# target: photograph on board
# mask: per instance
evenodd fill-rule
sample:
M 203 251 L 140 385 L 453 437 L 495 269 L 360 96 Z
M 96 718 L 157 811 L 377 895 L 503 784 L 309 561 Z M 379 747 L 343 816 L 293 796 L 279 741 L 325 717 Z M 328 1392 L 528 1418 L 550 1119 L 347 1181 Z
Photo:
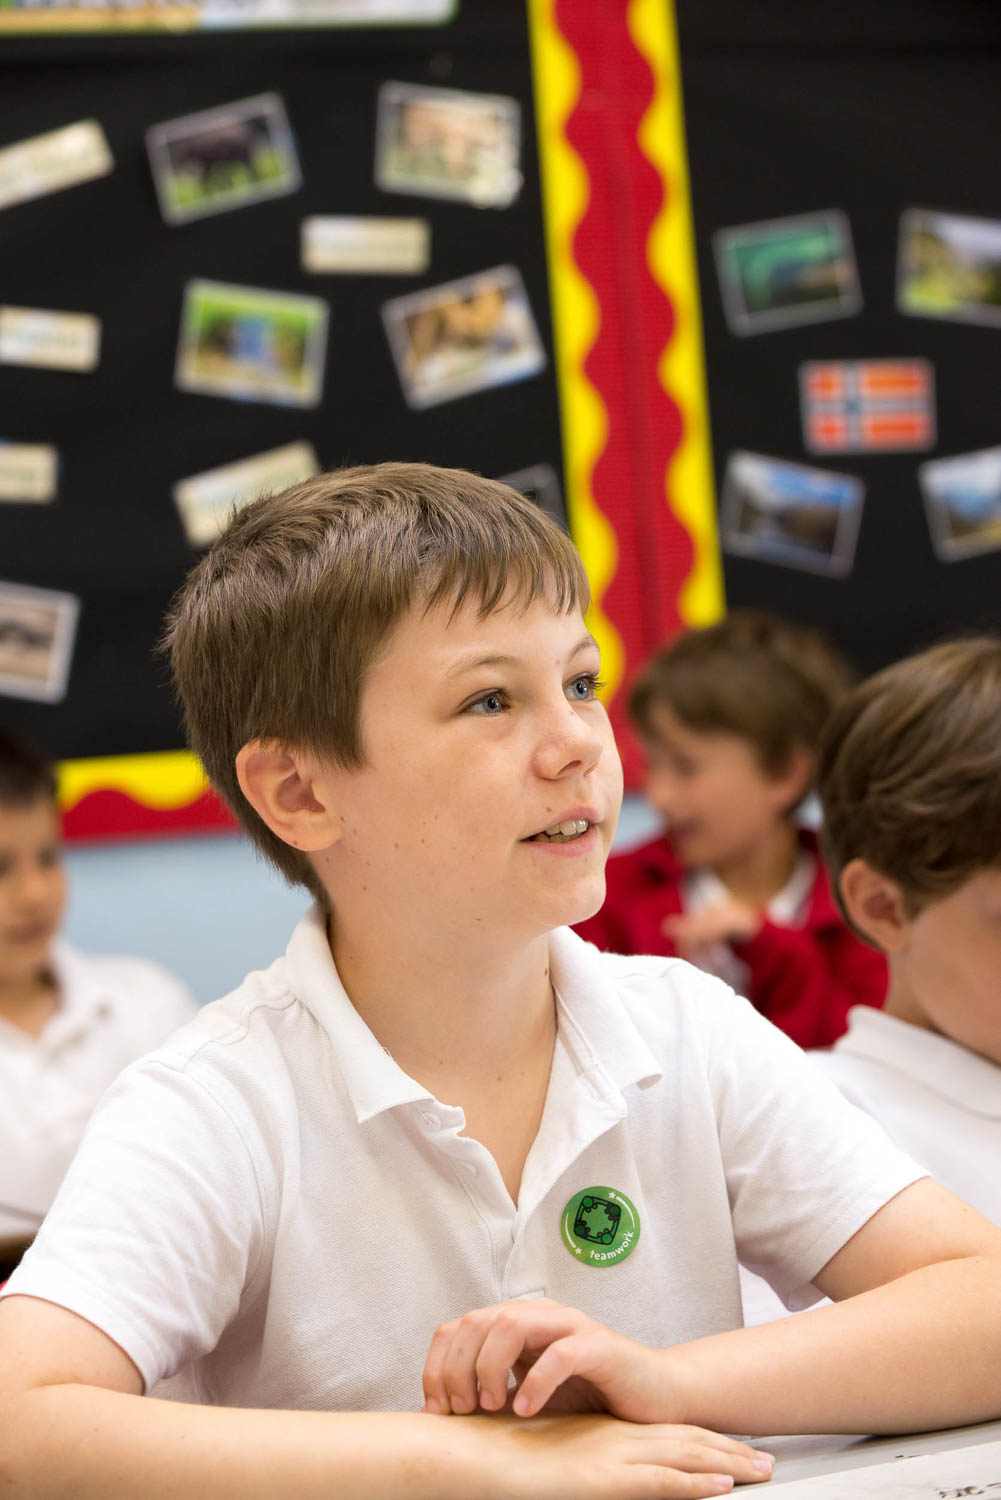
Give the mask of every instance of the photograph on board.
M 738 450 L 729 457 L 720 508 L 721 543 L 725 552 L 844 578 L 852 569 L 865 489 L 857 478 Z
M 291 193 L 301 186 L 301 174 L 292 133 L 281 96 L 268 93 L 161 123 L 146 131 L 147 149 L 163 219 L 173 225 Z
M 377 111 L 375 182 L 384 191 L 462 200 L 476 206 L 502 208 L 511 204 L 520 192 L 520 105 L 514 98 L 393 82 L 380 86 Z
M 918 468 L 918 477 L 924 500 L 933 547 L 940 560 L 950 562 L 981 553 L 1001 550 L 1001 446 L 924 463 Z
M 902 314 L 1001 326 L 1001 219 L 983 219 L 914 208 L 901 215 L 898 258 L 897 307 Z
M 515 267 L 503 266 L 432 288 L 393 299 L 382 306 L 382 316 L 406 401 L 412 407 L 423 409 L 476 391 L 531 377 L 543 369 L 547 360 L 531 312 L 521 275 Z
M 321 398 L 328 315 L 327 303 L 322 299 L 202 280 L 188 282 L 185 293 L 174 383 L 181 389 L 239 399 L 305 407 L 316 406 Z
M 799 368 L 800 402 L 804 444 L 812 454 L 833 454 L 920 450 L 933 446 L 936 440 L 935 391 L 934 367 L 924 359 L 871 359 L 867 360 L 808 361 Z
M 838 209 L 823 212 L 725 228 L 712 237 L 726 320 L 733 334 L 744 335 L 850 316 L 861 310 L 862 301 L 849 221 Z
M 0 696 L 5 696 L 56 702 L 65 696 L 80 601 L 74 595 L 8 582 L 0 582 Z

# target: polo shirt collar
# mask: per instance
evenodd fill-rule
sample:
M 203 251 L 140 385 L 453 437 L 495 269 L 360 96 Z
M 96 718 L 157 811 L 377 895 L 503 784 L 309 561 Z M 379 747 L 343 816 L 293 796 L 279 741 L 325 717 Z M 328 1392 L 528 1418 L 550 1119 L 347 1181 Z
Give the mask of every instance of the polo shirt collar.
M 113 1008 L 113 999 L 101 978 L 99 966 L 59 938 L 53 943 L 49 965 L 56 983 L 59 999 L 58 1006 L 37 1038 L 32 1038 L 10 1025 L 10 1039 L 34 1050 L 39 1055 L 49 1055 L 84 1033 Z
M 291 992 L 309 1009 L 331 1040 L 359 1124 L 397 1106 L 433 1100 L 433 1095 L 398 1066 L 354 1008 L 338 976 L 327 941 L 325 916 L 316 904 L 300 919 L 285 954 Z M 551 970 L 557 996 L 562 1039 L 580 1071 L 591 1076 L 603 1092 L 652 1083 L 662 1075 L 657 1060 L 632 1021 L 606 975 L 603 961 L 593 948 L 568 929 L 559 929 L 550 936 Z
M 925 1088 L 969 1112 L 991 1119 L 1001 1119 L 1001 1067 L 985 1057 L 940 1034 L 922 1028 L 868 1006 L 856 1006 L 849 1011 L 849 1031 L 833 1046 L 835 1054 L 875 1061 L 883 1066 L 917 1079 Z
M 377 1115 L 398 1106 L 434 1098 L 430 1093 L 400 1068 L 357 1012 L 344 989 L 331 956 L 323 911 L 315 903 L 299 921 L 285 953 L 290 987 L 296 998 L 308 1008 L 330 1039 L 360 1125 Z
M 597 953 L 594 947 L 568 928 L 559 928 L 550 937 L 551 972 L 559 1004 L 560 1024 L 564 1040 L 582 1071 L 591 1070 L 619 1092 L 633 1085 L 646 1087 L 662 1077 L 663 1069 L 628 1013 L 612 977 L 613 967 L 622 962 Z

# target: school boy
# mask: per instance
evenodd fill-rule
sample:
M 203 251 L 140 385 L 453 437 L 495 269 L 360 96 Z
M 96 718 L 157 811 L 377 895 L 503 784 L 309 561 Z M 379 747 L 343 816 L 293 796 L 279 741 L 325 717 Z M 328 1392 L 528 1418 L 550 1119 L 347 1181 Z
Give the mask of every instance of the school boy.
M 683 635 L 655 655 L 636 679 L 629 708 L 646 756 L 645 794 L 668 825 L 659 837 L 609 860 L 603 909 L 575 930 L 608 952 L 680 955 L 722 978 L 803 1047 L 826 1046 L 844 1031 L 848 1009 L 855 1004 L 879 1005 L 886 984 L 885 961 L 847 929 L 832 898 L 813 831 L 799 823 L 795 813 L 813 786 L 817 744 L 825 721 L 850 682 L 847 665 L 816 632 L 760 611 L 736 609 L 718 624 Z
M 820 788 L 825 810 L 824 847 L 845 915 L 859 933 L 888 956 L 889 983 L 883 1012 L 851 1011 L 848 1034 L 818 1060 L 843 1093 L 878 1119 L 890 1135 L 947 1186 L 1001 1225 L 1001 859 L 1001 640 L 978 638 L 946 643 L 886 668 L 859 687 L 835 713 L 821 758 Z
M 173 660 L 193 744 L 263 850 L 318 898 L 281 958 L 124 1075 L 96 1114 L 53 1209 L 0 1306 L 0 1471 L 9 1497 L 296 1497 L 706 1496 L 769 1473 L 769 1462 L 719 1433 L 937 1428 L 1001 1413 L 1001 1233 L 936 1185 L 818 1076 L 797 1048 L 716 980 L 679 961 L 607 957 L 562 928 L 600 906 L 622 777 L 597 685 L 598 653 L 583 620 L 587 581 L 569 539 L 533 505 L 491 480 L 417 465 L 389 464 L 326 475 L 244 509 L 189 578 L 170 625 Z M 827 1291 L 843 1304 L 756 1331 L 738 1328 L 737 1252 L 768 1271 L 795 1302 Z M 497 1408 L 512 1368 L 524 1376 L 516 1409 L 578 1408 L 572 1418 L 427 1414 Z M 167 1376 L 177 1401 L 139 1400 Z
M 48 1209 L 77 1146 L 89 1114 L 109 1084 L 128 1063 L 152 1048 L 196 1013 L 195 1001 L 184 986 L 159 966 L 140 959 L 82 953 L 58 937 L 67 895 L 53 766 L 41 753 L 0 731 L 0 1283 L 8 1276 Z
M 848 1098 L 876 1118 L 895 1142 L 921 1162 L 943 1184 L 1001 1226 L 1001 847 L 1001 641 L 978 637 L 940 645 L 879 671 L 848 696 L 831 718 L 820 757 L 818 788 L 824 810 L 824 854 L 845 915 L 860 934 L 888 955 L 889 983 L 883 1010 L 860 1007 L 849 1012 L 847 1034 L 814 1060 Z M 745 1277 L 742 1287 L 748 1321 L 779 1317 L 785 1311 L 765 1283 Z

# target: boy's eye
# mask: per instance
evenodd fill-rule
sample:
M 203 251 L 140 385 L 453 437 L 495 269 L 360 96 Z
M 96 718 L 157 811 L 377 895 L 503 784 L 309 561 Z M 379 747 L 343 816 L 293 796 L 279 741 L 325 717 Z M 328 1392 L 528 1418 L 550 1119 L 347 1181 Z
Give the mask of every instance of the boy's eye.
M 506 695 L 496 690 L 484 695 L 468 705 L 467 712 L 488 716 L 496 716 L 504 711 L 507 705 Z
M 594 699 L 598 691 L 604 684 L 600 682 L 595 673 L 583 673 L 573 679 L 567 686 L 567 693 L 571 700 L 584 702 Z
M 53 868 L 60 863 L 61 851 L 59 846 L 53 845 L 45 848 L 39 851 L 38 860 L 40 868 L 45 869 Z

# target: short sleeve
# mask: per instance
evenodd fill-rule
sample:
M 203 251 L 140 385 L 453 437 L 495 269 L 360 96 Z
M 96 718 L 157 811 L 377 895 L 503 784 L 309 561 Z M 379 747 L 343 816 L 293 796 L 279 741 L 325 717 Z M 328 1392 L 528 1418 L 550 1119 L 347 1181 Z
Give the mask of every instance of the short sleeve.
M 708 1064 L 738 1256 L 743 1265 L 768 1281 L 789 1309 L 798 1310 L 820 1297 L 812 1278 L 883 1205 L 927 1172 L 893 1144 L 875 1120 L 848 1102 L 808 1056 L 741 998 L 716 1009 Z
M 266 1245 L 260 1173 L 232 1111 L 189 1072 L 149 1058 L 128 1069 L 111 1088 L 91 1120 L 75 1158 L 34 1243 L 3 1293 L 36 1297 L 64 1307 L 94 1324 L 124 1350 L 142 1374 L 146 1389 L 213 1349 L 251 1291 Z

